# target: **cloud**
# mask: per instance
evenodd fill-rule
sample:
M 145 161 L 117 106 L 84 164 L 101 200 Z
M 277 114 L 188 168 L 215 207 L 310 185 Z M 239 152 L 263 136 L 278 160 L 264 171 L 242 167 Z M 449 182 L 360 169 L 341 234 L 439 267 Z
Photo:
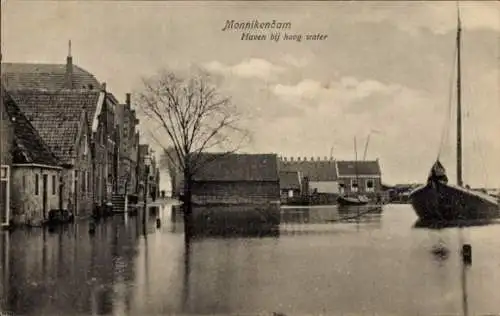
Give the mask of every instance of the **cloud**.
M 283 62 L 287 64 L 297 68 L 301 68 L 306 66 L 308 65 L 310 61 L 309 58 L 305 57 L 296 57 L 292 55 L 288 54 L 285 54 L 282 58 Z
M 286 68 L 279 66 L 275 65 L 268 61 L 264 59 L 254 58 L 244 60 L 238 64 L 230 66 L 224 64 L 218 61 L 214 61 L 207 63 L 204 65 L 207 70 L 217 73 L 245 78 L 258 78 L 264 80 L 272 79 L 274 77 L 278 74 L 284 72 Z
M 387 85 L 375 80 L 359 80 L 353 77 L 342 77 L 339 81 L 321 82 L 310 79 L 305 79 L 294 85 L 289 85 L 277 84 L 272 89 L 274 94 L 284 100 L 291 102 L 299 102 L 304 101 L 318 105 L 325 103 L 333 103 L 340 104 L 344 106 L 348 106 L 353 102 L 361 100 L 374 95 L 390 95 L 402 89 L 402 85 L 392 84 Z

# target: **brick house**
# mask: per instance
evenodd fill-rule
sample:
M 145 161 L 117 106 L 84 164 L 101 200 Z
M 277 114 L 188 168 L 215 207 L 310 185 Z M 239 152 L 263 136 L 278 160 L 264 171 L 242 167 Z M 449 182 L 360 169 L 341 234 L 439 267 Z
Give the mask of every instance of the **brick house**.
M 115 109 L 118 102 L 112 94 L 106 91 L 106 86 L 98 81 L 93 74 L 74 64 L 70 46 L 69 52 L 65 64 L 19 63 L 2 63 L 2 81 L 8 91 L 36 90 L 43 91 L 59 92 L 63 90 L 82 93 L 89 98 L 93 98 L 92 104 L 86 104 L 88 123 L 91 127 L 91 150 L 94 154 L 93 169 L 94 187 L 94 203 L 103 203 L 110 199 L 113 191 L 117 189 L 118 156 L 117 141 L 117 133 L 115 129 Z
M 10 187 L 11 195 L 10 199 L 11 217 L 12 222 L 26 224 L 38 225 L 48 218 L 48 212 L 52 209 L 60 208 L 61 196 L 60 185 L 61 163 L 48 146 L 35 128 L 7 92 L 3 91 L 2 103 L 5 108 L 9 121 L 5 122 L 12 135 L 11 141 L 7 143 L 11 157 L 12 173 Z
M 94 197 L 93 174 L 93 164 L 91 148 L 91 133 L 89 125 L 88 112 L 92 113 L 92 109 L 98 100 L 99 94 L 93 91 L 85 90 L 69 90 L 51 91 L 35 89 L 25 89 L 21 90 L 13 90 L 9 92 L 16 103 L 50 149 L 60 162 L 62 167 L 62 195 L 61 208 L 72 210 L 76 216 L 90 214 Z
M 198 161 L 201 161 L 200 167 L 194 176 L 192 184 L 192 195 L 193 203 L 199 205 L 255 205 L 278 204 L 280 199 L 280 192 L 278 166 L 278 157 L 274 154 L 233 154 L 203 153 Z
M 117 180 L 118 176 L 119 154 L 119 136 L 115 124 L 115 113 L 118 102 L 112 94 L 106 91 L 106 84 L 103 82 L 99 96 L 99 101 L 93 111 L 94 115 L 90 121 L 91 125 L 93 143 L 93 147 L 95 155 L 95 175 L 97 187 L 96 188 L 96 202 L 100 204 L 110 201 L 114 192 L 117 192 L 118 188 Z
M 382 187 L 381 170 L 378 158 L 377 160 L 369 161 L 365 160 L 361 161 L 337 161 L 337 172 L 340 191 L 345 194 L 356 192 L 362 193 L 370 197 L 375 197 L 382 193 L 383 188 Z
M 309 193 L 313 193 L 338 195 L 339 191 L 337 177 L 337 169 L 335 160 L 326 158 L 322 159 L 318 158 L 310 158 L 308 161 L 307 158 L 288 158 L 284 157 L 280 159 L 280 171 L 291 171 L 300 172 L 302 181 L 304 186 L 308 187 L 303 189 Z
M 118 104 L 116 108 L 116 128 L 119 147 L 118 182 L 118 194 L 132 193 L 136 193 L 137 183 L 137 160 L 138 140 L 136 128 L 140 122 L 137 118 L 136 111 L 131 108 L 131 96 L 128 92 L 126 95 L 126 100 L 125 104 Z

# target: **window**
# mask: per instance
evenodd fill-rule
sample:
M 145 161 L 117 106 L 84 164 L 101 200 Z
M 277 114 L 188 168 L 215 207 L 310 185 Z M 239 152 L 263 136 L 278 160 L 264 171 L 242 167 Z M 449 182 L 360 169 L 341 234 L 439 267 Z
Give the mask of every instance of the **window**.
M 339 187 L 339 193 L 343 193 L 345 189 L 345 186 L 343 182 L 341 180 L 338 185 Z
M 370 179 L 367 179 L 366 182 L 366 188 L 367 192 L 374 192 L 374 180 Z
M 55 195 L 56 193 L 56 176 L 54 175 L 52 175 L 52 194 Z
M 357 180 L 353 179 L 352 181 L 351 179 L 351 191 L 354 192 L 358 192 L 358 185 Z
M 35 174 L 35 195 L 39 195 L 39 175 L 37 174 Z
M 88 153 L 87 135 L 83 135 L 83 141 L 84 151 L 84 155 L 87 155 Z
M 86 175 L 87 179 L 87 192 L 90 192 L 91 190 L 91 183 L 89 174 L 87 171 Z
M 82 171 L 81 172 L 81 178 L 82 192 L 85 192 L 86 190 L 86 172 Z

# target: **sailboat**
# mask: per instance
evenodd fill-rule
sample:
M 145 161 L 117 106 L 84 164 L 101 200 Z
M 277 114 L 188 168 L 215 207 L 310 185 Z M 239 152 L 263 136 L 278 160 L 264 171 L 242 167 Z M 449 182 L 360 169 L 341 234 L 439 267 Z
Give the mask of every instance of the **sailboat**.
M 420 221 L 431 222 L 449 222 L 469 220 L 479 221 L 488 220 L 499 217 L 500 213 L 498 201 L 489 195 L 474 191 L 467 187 L 463 187 L 462 170 L 462 133 L 461 98 L 461 27 L 460 14 L 458 13 L 457 23 L 456 52 L 457 61 L 456 65 L 457 73 L 457 114 L 456 121 L 457 137 L 456 141 L 457 147 L 457 185 L 449 184 L 446 170 L 438 158 L 431 169 L 426 184 L 417 188 L 410 193 L 410 201 Z
M 340 195 L 337 199 L 338 204 L 342 206 L 360 206 L 368 204 L 369 200 L 366 196 L 358 193 L 358 192 L 355 192 L 349 195 Z M 357 151 L 356 138 L 354 138 L 355 161 L 355 165 L 356 183 L 358 187 L 358 191 L 359 191 L 359 183 L 357 165 Z

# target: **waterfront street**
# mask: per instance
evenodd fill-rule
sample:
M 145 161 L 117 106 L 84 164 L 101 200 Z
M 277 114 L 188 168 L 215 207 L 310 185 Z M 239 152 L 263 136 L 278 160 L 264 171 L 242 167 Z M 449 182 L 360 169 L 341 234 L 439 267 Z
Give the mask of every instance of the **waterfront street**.
M 412 228 L 417 218 L 409 205 L 386 205 L 382 214 L 369 215 L 358 221 L 342 222 L 336 209 L 319 207 L 283 210 L 279 236 L 259 238 L 198 238 L 185 247 L 182 223 L 169 206 L 158 214 L 162 224 L 158 229 L 154 215 L 145 224 L 140 217 L 117 216 L 99 222 L 94 235 L 89 234 L 87 222 L 82 222 L 50 232 L 46 229 L 37 228 L 1 232 L 0 311 L 23 315 L 86 315 L 259 314 L 270 315 L 274 312 L 290 315 L 363 315 L 462 315 L 467 312 L 471 315 L 496 314 L 500 312 L 500 302 L 497 291 L 500 278 L 500 225 L 464 228 L 461 233 L 458 229 L 432 230 Z M 463 279 L 460 252 L 460 238 L 472 245 L 472 266 L 468 267 Z M 446 258 L 433 255 L 432 248 L 444 243 L 450 252 Z M 468 300 L 463 301 L 464 291 Z

